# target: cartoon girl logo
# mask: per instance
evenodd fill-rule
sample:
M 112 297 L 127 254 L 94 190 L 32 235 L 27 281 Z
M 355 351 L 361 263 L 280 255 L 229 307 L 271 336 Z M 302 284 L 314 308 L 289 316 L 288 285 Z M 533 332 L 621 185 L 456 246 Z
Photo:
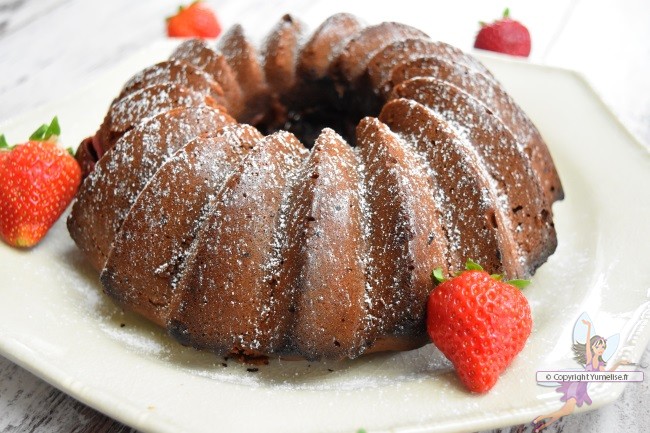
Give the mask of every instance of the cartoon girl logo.
M 606 339 L 599 335 L 595 335 L 595 330 L 588 315 L 584 312 L 575 323 L 573 333 L 573 346 L 574 360 L 584 368 L 570 370 L 593 372 L 614 371 L 621 365 L 630 365 L 628 361 L 618 361 L 611 368 L 607 369 L 607 361 L 615 354 L 621 335 L 615 334 Z M 575 382 L 540 382 L 539 385 L 546 386 L 557 386 L 556 392 L 563 394 L 559 399 L 565 404 L 559 409 L 545 415 L 538 416 L 532 423 L 534 427 L 534 432 L 538 432 L 552 424 L 564 416 L 572 413 L 576 406 L 580 407 L 584 404 L 591 405 L 592 401 L 588 393 L 589 382 L 585 381 Z

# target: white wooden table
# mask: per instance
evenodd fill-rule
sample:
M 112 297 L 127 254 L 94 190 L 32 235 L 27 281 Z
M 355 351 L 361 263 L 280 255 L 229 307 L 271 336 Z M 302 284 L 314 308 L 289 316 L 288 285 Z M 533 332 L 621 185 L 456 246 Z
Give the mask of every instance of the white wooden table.
M 272 2 L 224 0 L 210 2 L 218 13 L 225 28 L 240 21 L 255 39 L 261 37 L 284 12 L 293 12 L 313 27 L 332 13 L 344 10 L 358 14 L 369 22 L 391 20 L 404 22 L 424 30 L 434 38 L 449 42 L 470 51 L 479 20 L 487 21 L 497 17 L 507 5 L 514 17 L 527 24 L 532 34 L 533 46 L 530 61 L 578 70 L 583 74 L 606 103 L 641 143 L 650 148 L 650 3 L 646 0 L 625 0 L 614 2 L 602 0 L 553 0 L 542 2 L 481 0 L 434 3 L 425 12 L 417 9 L 421 3 L 405 0 L 383 4 L 379 1 L 357 2 L 280 0 Z M 0 0 L 0 133 L 4 122 L 39 105 L 54 101 L 92 80 L 118 60 L 164 36 L 164 17 L 173 13 L 179 0 L 126 1 L 36 0 Z M 119 432 L 132 430 L 67 396 L 6 359 L 0 357 L 0 432 Z M 630 385 L 616 403 L 592 412 L 569 416 L 548 431 L 608 432 L 613 431 L 650 432 L 650 380 Z M 641 369 L 649 374 L 650 352 L 648 347 L 641 362 Z M 524 431 L 526 427 L 516 426 L 502 431 Z

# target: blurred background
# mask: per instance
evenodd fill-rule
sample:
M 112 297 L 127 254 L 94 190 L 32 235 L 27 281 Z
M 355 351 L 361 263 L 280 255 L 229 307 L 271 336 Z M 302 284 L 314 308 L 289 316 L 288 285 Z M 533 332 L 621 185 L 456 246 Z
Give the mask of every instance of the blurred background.
M 432 38 L 442 40 L 466 50 L 471 50 L 480 21 L 489 22 L 499 17 L 506 7 L 510 8 L 511 16 L 527 26 L 532 36 L 532 51 L 528 61 L 572 69 L 583 73 L 601 97 L 638 139 L 650 147 L 650 35 L 650 0 L 552 0 L 532 2 L 524 0 L 401 1 L 397 2 L 367 1 L 213 1 L 206 1 L 216 10 L 224 29 L 239 21 L 253 38 L 261 38 L 284 12 L 293 12 L 313 28 L 333 12 L 346 11 L 357 14 L 370 23 L 391 20 L 408 23 L 427 32 Z M 49 101 L 53 101 L 91 81 L 114 63 L 165 35 L 165 17 L 173 14 L 181 0 L 100 1 L 76 0 L 0 0 L 0 122 Z

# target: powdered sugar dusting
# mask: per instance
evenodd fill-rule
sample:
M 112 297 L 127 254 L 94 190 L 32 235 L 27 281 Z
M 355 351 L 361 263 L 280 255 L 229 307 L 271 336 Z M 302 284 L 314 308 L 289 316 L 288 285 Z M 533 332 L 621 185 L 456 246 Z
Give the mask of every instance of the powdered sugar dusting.
M 491 180 L 493 189 L 497 195 L 497 204 L 507 218 L 507 226 L 514 236 L 518 246 L 518 258 L 523 269 L 529 269 L 546 260 L 549 249 L 539 247 L 547 244 L 548 240 L 556 235 L 550 220 L 551 211 L 550 204 L 546 202 L 541 181 L 533 172 L 532 165 L 523 145 L 517 141 L 499 119 L 491 114 L 488 108 L 465 92 L 445 82 L 431 78 L 415 78 L 402 83 L 395 91 L 396 95 L 413 99 L 425 105 L 443 116 L 468 149 L 475 152 L 480 165 L 485 168 L 487 178 Z
M 71 215 L 69 226 L 76 228 L 70 231 L 78 245 L 89 254 L 97 269 L 102 268 L 115 236 L 135 199 L 158 168 L 179 148 L 198 135 L 208 130 L 214 130 L 233 120 L 216 110 L 206 107 L 171 110 L 151 118 L 139 124 L 122 138 L 97 164 L 95 169 L 82 185 L 78 193 Z
M 241 351 L 245 353 L 265 353 L 273 349 L 284 335 L 274 331 L 279 321 L 269 316 L 274 310 L 274 303 L 283 301 L 272 294 L 273 286 L 267 279 L 266 264 L 273 256 L 272 243 L 287 173 L 298 165 L 306 152 L 292 135 L 284 132 L 271 135 L 259 141 L 244 160 L 238 172 L 228 179 L 212 213 L 207 218 L 198 236 L 177 289 L 182 292 L 181 309 L 172 317 L 172 332 L 180 332 L 197 347 L 205 347 L 224 354 Z M 247 287 L 246 292 L 237 289 Z
M 111 131 L 118 132 L 126 131 L 140 121 L 154 116 L 175 107 L 185 107 L 200 106 L 205 104 L 205 98 L 204 94 L 190 90 L 178 84 L 157 84 L 142 89 L 129 94 L 112 105 L 109 112 L 111 122 L 110 125 Z
M 365 118 L 357 129 L 359 154 L 367 169 L 366 181 L 369 206 L 370 254 L 372 258 L 368 271 L 368 278 L 373 289 L 371 314 L 375 318 L 373 326 L 381 337 L 407 334 L 416 336 L 418 331 L 424 329 L 424 306 L 430 289 L 430 273 L 432 268 L 441 267 L 447 272 L 447 245 L 445 236 L 438 220 L 439 216 L 430 179 L 426 170 L 427 166 L 382 123 L 373 118 Z
M 491 83 L 494 79 L 484 66 L 473 58 L 456 48 L 444 43 L 421 38 L 414 38 L 403 40 L 399 40 L 388 45 L 374 56 L 368 65 L 368 74 L 374 91 L 379 94 L 388 94 L 392 87 L 390 80 L 391 74 L 394 69 L 419 58 L 434 59 L 446 62 L 447 64 L 469 69 L 481 75 Z
M 504 123 L 524 149 L 531 157 L 532 168 L 536 177 L 540 179 L 548 202 L 551 203 L 563 195 L 561 185 L 550 155 L 538 131 L 523 111 L 494 78 L 484 72 L 475 69 L 470 65 L 455 62 L 451 59 L 426 56 L 406 61 L 391 70 L 390 80 L 378 89 L 387 96 L 394 87 L 407 80 L 418 77 L 434 77 L 447 81 L 463 90 L 481 102 L 498 118 Z
M 385 22 L 374 26 L 370 26 L 363 29 L 349 41 L 337 60 L 337 67 L 343 77 L 349 83 L 354 83 L 364 72 L 369 62 L 373 56 L 390 43 L 400 40 L 412 38 L 429 38 L 424 32 L 409 26 L 403 24 L 392 22 Z
M 106 291 L 119 303 L 165 327 L 181 343 L 220 354 L 246 357 L 292 355 L 309 359 L 352 358 L 377 350 L 415 348 L 424 344 L 424 307 L 430 288 L 430 269 L 441 266 L 447 275 L 462 268 L 469 257 L 480 262 L 489 270 L 515 276 L 538 265 L 528 244 L 547 243 L 534 216 L 543 212 L 539 185 L 533 181 L 540 166 L 527 163 L 528 144 L 519 144 L 499 119 L 499 106 L 525 124 L 489 72 L 475 59 L 408 26 L 387 22 L 363 29 L 357 18 L 341 13 L 325 22 L 300 52 L 302 26 L 290 16 L 283 17 L 265 43 L 261 57 L 238 25 L 224 35 L 216 52 L 200 41 L 186 41 L 171 55 L 174 60 L 149 67 L 132 78 L 110 111 L 107 125 L 128 132 L 100 162 L 81 190 L 69 225 L 76 241 L 99 269 L 109 257 L 101 277 Z M 264 137 L 255 128 L 234 123 L 229 115 L 205 107 L 206 95 L 223 89 L 223 103 L 236 118 L 269 130 L 289 117 L 283 96 L 294 91 L 298 82 L 307 93 L 337 99 L 331 107 L 353 117 L 393 92 L 378 119 L 365 118 L 357 129 L 358 147 L 353 149 L 331 129 L 323 129 L 310 154 L 289 132 L 280 131 Z M 255 386 L 255 379 L 212 368 L 196 372 L 221 381 L 240 380 Z M 282 371 L 303 371 L 303 362 L 294 369 L 270 369 L 268 380 L 279 386 L 304 386 L 283 375 Z M 133 336 L 112 333 L 127 344 L 152 354 L 163 352 Z M 309 107 L 299 113 L 306 119 L 330 116 Z M 369 76 L 374 93 L 359 76 Z M 143 257 L 141 246 L 147 245 L 153 250 Z M 341 123 L 346 130 L 354 122 L 346 118 Z M 339 107 L 350 100 L 361 107 Z
M 132 77 L 124 86 L 121 93 L 121 97 L 142 89 L 155 85 L 170 84 L 178 85 L 186 89 L 205 95 L 210 95 L 216 100 L 220 100 L 223 95 L 221 87 L 213 80 L 211 76 L 202 70 L 184 61 L 172 60 L 159 63 L 143 70 Z
M 167 161 L 163 164 L 137 198 L 119 232 L 101 278 L 107 291 L 137 311 L 153 316 L 160 325 L 166 324 L 173 287 L 173 282 L 184 262 L 189 247 L 206 213 L 212 208 L 214 199 L 228 177 L 234 172 L 248 149 L 236 142 L 231 142 L 221 133 L 214 137 L 194 139 L 180 149 Z M 142 255 L 140 249 L 141 244 L 150 247 L 150 254 Z
M 508 272 L 518 269 L 519 265 L 515 258 L 516 248 L 506 231 L 496 229 L 505 226 L 502 213 L 496 203 L 494 193 L 483 170 L 478 164 L 474 152 L 469 152 L 446 122 L 430 110 L 414 101 L 400 99 L 392 101 L 385 106 L 379 118 L 406 141 L 412 144 L 419 152 L 423 152 L 430 165 L 436 183 L 444 192 L 442 206 L 450 250 L 452 272 L 463 268 L 467 258 L 478 260 L 491 272 L 503 272 L 502 259 Z

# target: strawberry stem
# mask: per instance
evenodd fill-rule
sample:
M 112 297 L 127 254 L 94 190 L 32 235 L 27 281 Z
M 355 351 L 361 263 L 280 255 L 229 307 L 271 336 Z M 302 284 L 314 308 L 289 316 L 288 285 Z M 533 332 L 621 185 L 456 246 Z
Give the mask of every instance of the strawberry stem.
M 509 8 L 506 8 L 503 13 L 503 18 L 505 19 L 509 18 L 510 14 L 510 12 Z

